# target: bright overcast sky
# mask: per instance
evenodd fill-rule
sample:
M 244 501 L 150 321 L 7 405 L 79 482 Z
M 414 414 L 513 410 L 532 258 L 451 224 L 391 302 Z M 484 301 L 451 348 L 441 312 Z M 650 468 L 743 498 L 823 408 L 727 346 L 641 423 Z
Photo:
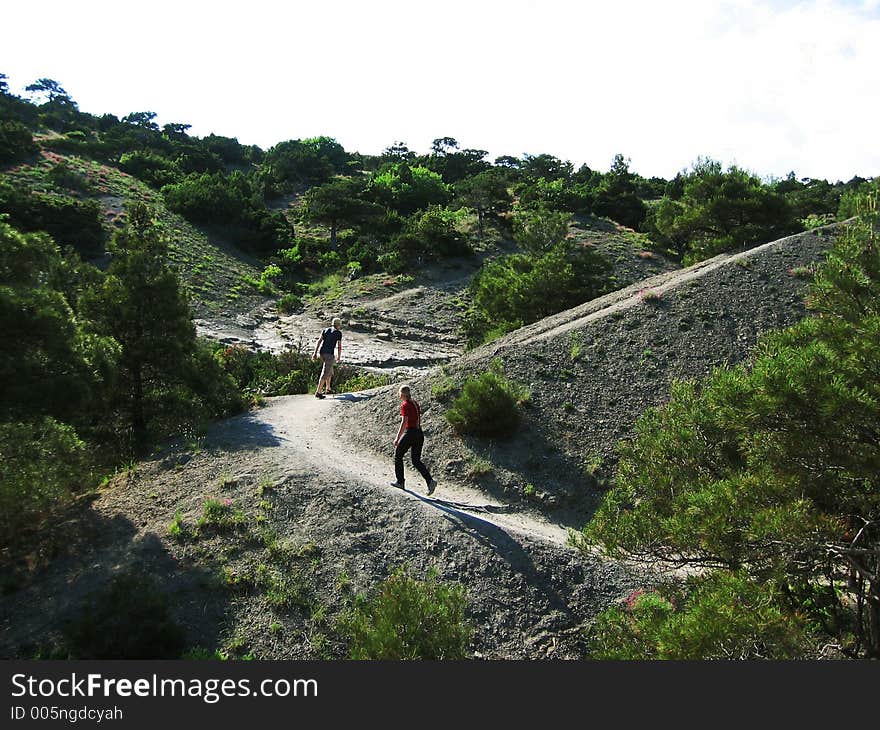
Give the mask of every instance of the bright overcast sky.
M 0 67 L 15 94 L 40 76 L 58 80 L 85 112 L 124 115 L 133 111 L 156 111 L 160 122 L 191 123 L 191 135 L 223 134 L 266 149 L 279 141 L 325 134 L 336 138 L 346 149 L 376 154 L 397 139 L 425 153 L 434 137 L 454 136 L 463 146 L 488 150 L 491 156 L 547 153 L 606 171 L 615 152 L 625 153 L 638 173 L 670 177 L 702 155 L 741 165 L 763 176 L 796 174 L 833 180 L 880 175 L 880 0 L 601 0 L 442 0 L 373 0 L 168 2 L 4 0 L 0 9 L 3 27 Z

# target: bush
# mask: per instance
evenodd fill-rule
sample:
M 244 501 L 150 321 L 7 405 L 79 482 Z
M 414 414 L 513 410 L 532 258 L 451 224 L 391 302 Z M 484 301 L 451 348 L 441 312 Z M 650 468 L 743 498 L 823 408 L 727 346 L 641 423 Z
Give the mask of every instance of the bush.
M 185 632 L 171 616 L 168 594 L 162 592 L 153 576 L 132 570 L 115 576 L 106 588 L 91 595 L 81 615 L 65 628 L 66 647 L 71 659 L 117 659 L 143 660 L 154 659 L 178 659 L 185 648 Z
M 468 336 L 471 345 L 487 341 L 491 338 L 590 300 L 602 294 L 608 289 L 611 266 L 600 254 L 588 249 L 572 249 L 564 242 L 539 255 L 513 254 L 487 263 L 475 277 L 471 285 L 473 301 L 467 324 Z
M 214 343 L 214 357 L 224 371 L 229 374 L 240 390 L 246 394 L 266 396 L 278 396 L 308 393 L 314 389 L 321 369 L 321 363 L 311 358 L 309 353 L 293 348 L 277 354 L 266 352 L 253 352 L 241 346 L 226 347 Z M 385 384 L 384 376 L 375 376 L 347 365 L 338 365 L 334 371 L 333 387 L 338 391 L 345 389 L 362 390 Z
M 203 508 L 203 514 L 197 522 L 197 527 L 201 530 L 208 530 L 219 533 L 234 531 L 246 527 L 246 518 L 243 512 L 234 508 L 231 499 L 216 499 L 210 498 L 205 501 Z
M 843 192 L 840 198 L 837 214 L 837 220 L 843 221 L 855 216 L 865 214 L 868 201 L 873 200 L 876 208 L 876 202 L 880 193 L 880 179 L 874 179 L 873 181 L 861 183 L 859 186 L 853 189 L 848 189 Z
M 263 164 L 264 183 L 267 194 L 276 195 L 288 192 L 297 185 L 307 183 L 315 185 L 328 181 L 335 174 L 345 171 L 349 155 L 335 139 L 323 136 L 301 140 L 289 140 L 277 144 L 266 153 Z
M 250 178 L 235 171 L 232 175 L 213 174 L 191 175 L 177 183 L 163 186 L 161 190 L 168 207 L 194 222 L 206 225 L 226 225 L 226 234 L 231 236 L 237 244 L 260 255 L 273 252 L 280 247 L 289 246 L 292 229 L 282 213 L 270 211 Z
M 514 215 L 513 222 L 513 234 L 516 241 L 525 251 L 536 256 L 540 256 L 563 242 L 568 235 L 571 217 L 568 213 L 556 212 L 543 208 L 536 209 L 518 209 Z
M 466 239 L 456 228 L 456 223 L 460 217 L 458 213 L 444 208 L 435 206 L 406 220 L 403 232 L 394 238 L 392 245 L 404 260 L 429 259 L 468 255 L 473 252 Z
M 426 168 L 418 166 L 410 166 L 402 162 L 387 166 L 380 172 L 374 175 L 366 192 L 374 201 L 387 207 L 403 216 L 406 216 L 434 205 L 444 205 L 450 198 L 449 188 L 443 183 L 441 176 Z
M 687 592 L 680 592 L 668 585 L 658 591 L 636 591 L 620 606 L 606 609 L 587 632 L 588 655 L 594 659 L 633 660 L 658 659 L 681 660 L 713 659 L 730 660 L 765 659 L 789 659 L 803 656 L 810 648 L 810 633 L 803 619 L 785 609 L 779 599 L 779 591 L 769 584 L 753 583 L 745 574 L 717 572 L 706 576 L 689 579 Z
M 13 120 L 0 120 L 0 163 L 9 163 L 24 159 L 36 153 L 37 147 L 33 140 L 31 132 L 24 124 Z
M 178 166 L 170 159 L 151 151 L 134 151 L 123 154 L 118 165 L 120 169 L 132 175 L 157 188 L 176 182 L 181 178 L 181 172 Z
M 39 516 L 49 511 L 82 487 L 87 475 L 86 447 L 73 428 L 47 416 L 35 420 L 0 423 L 0 544 L 7 544 L 21 529 L 31 526 Z
M 93 200 L 82 201 L 67 195 L 39 192 L 13 186 L 6 183 L 0 183 L 0 209 L 9 214 L 9 223 L 24 233 L 41 231 L 49 233 L 60 246 L 72 246 L 84 257 L 103 252 L 104 232 L 101 224 L 102 212 L 98 203 Z
M 282 276 L 282 270 L 277 264 L 270 264 L 262 271 L 259 280 L 249 276 L 243 277 L 246 282 L 264 295 L 271 296 L 276 294 L 275 281 Z
M 286 314 L 290 314 L 301 309 L 303 305 L 301 297 L 295 294 L 287 293 L 280 298 L 277 305 L 280 312 Z
M 497 365 L 494 365 L 475 379 L 469 379 L 464 383 L 461 393 L 451 404 L 445 415 L 446 419 L 458 433 L 482 436 L 508 436 L 516 430 L 520 422 L 519 403 L 527 396 L 522 388 L 507 380 Z
M 412 578 L 405 569 L 399 569 L 382 583 L 377 594 L 370 599 L 360 595 L 356 600 L 353 609 L 342 617 L 339 624 L 340 632 L 349 639 L 351 659 L 424 660 L 450 660 L 467 658 L 467 648 L 472 632 L 465 619 L 466 603 L 463 588 L 437 581 L 436 573 L 429 573 L 425 582 Z

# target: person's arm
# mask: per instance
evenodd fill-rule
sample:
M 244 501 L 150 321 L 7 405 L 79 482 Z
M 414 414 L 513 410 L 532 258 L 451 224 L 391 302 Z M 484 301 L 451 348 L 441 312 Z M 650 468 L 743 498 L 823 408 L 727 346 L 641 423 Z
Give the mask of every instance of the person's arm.
M 404 432 L 404 428 L 406 421 L 406 417 L 402 415 L 400 426 L 396 437 L 394 441 L 394 446 L 397 447 L 401 439 Z
M 313 355 L 313 359 L 316 359 L 318 356 L 318 352 L 322 341 L 324 336 L 322 332 L 317 341 Z
M 341 334 L 337 343 L 337 359 L 336 357 L 337 362 L 341 362 L 342 348 L 342 339 Z

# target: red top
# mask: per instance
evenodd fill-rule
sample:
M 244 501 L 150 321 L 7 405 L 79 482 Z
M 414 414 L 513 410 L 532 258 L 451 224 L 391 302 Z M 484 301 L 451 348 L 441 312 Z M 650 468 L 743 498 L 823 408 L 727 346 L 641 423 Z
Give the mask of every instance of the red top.
M 420 428 L 420 408 L 416 402 L 410 399 L 411 400 L 404 400 L 401 405 L 400 414 L 405 418 L 405 428 Z

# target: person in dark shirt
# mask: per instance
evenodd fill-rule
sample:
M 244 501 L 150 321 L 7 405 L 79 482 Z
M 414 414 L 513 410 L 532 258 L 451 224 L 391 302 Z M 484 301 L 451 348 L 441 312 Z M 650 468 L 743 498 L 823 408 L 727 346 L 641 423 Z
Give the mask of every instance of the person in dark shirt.
M 319 355 L 323 363 L 315 394 L 316 398 L 323 399 L 330 391 L 334 365 L 334 347 L 337 351 L 335 362 L 341 361 L 342 347 L 341 343 L 342 339 L 341 322 L 340 318 L 333 318 L 331 327 L 323 330 L 316 344 L 313 359 L 317 359 Z M 322 394 L 322 385 L 324 390 Z
M 424 435 L 421 428 L 421 410 L 419 404 L 412 399 L 410 388 L 402 385 L 399 390 L 399 395 L 401 399 L 401 423 L 394 442 L 395 448 L 395 469 L 396 481 L 390 484 L 394 487 L 405 489 L 403 458 L 408 449 L 412 449 L 411 457 L 413 465 L 426 481 L 428 495 L 432 494 L 436 487 L 437 483 L 431 476 L 427 468 L 421 460 L 421 454 L 424 443 Z

